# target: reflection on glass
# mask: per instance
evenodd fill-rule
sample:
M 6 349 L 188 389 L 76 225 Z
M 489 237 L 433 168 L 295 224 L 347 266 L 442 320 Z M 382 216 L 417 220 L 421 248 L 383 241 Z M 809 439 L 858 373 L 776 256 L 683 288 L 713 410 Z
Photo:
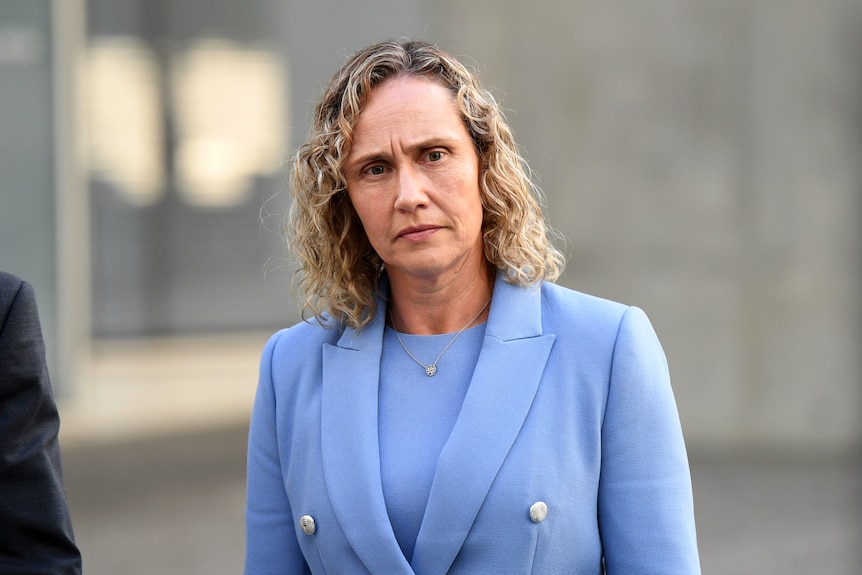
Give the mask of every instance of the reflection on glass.
M 145 43 L 132 37 L 96 38 L 89 48 L 87 67 L 86 96 L 84 100 L 89 152 L 89 167 L 94 176 L 107 182 L 130 204 L 140 206 L 152 205 L 161 197 L 164 189 L 164 168 L 162 160 L 162 149 L 164 144 L 158 88 L 158 69 L 155 55 Z
M 283 63 L 276 53 L 262 49 L 248 48 L 220 39 L 201 39 L 171 54 L 168 92 L 170 111 L 162 109 L 159 77 L 163 72 L 153 51 L 142 41 L 132 38 L 99 38 L 89 48 L 86 114 L 89 139 L 89 165 L 94 176 L 107 182 L 130 204 L 138 206 L 152 205 L 162 197 L 165 187 L 163 118 L 170 112 L 174 120 L 176 147 L 174 153 L 175 183 L 179 198 L 189 205 L 204 207 L 230 207 L 246 201 L 253 189 L 253 177 L 273 174 L 280 168 L 283 152 L 287 147 L 284 113 L 287 108 Z
M 274 53 L 264 50 L 245 48 L 219 39 L 205 39 L 195 43 L 187 50 L 178 54 L 172 64 L 172 106 L 175 113 L 178 142 L 176 154 L 177 184 L 180 197 L 191 205 L 214 207 L 235 205 L 245 200 L 252 191 L 252 177 L 274 173 L 279 168 L 286 145 L 283 113 L 286 103 L 282 74 L 283 65 Z

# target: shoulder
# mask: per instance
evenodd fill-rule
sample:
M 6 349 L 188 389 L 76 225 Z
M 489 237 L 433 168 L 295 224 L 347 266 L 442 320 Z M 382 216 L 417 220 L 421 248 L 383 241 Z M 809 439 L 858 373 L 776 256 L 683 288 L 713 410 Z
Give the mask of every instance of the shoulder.
M 542 282 L 542 298 L 549 304 L 584 312 L 597 312 L 602 314 L 621 315 L 629 305 L 588 294 L 551 282 Z
M 594 329 L 601 329 L 616 330 L 629 309 L 628 305 L 581 292 L 549 282 L 543 282 L 542 287 L 542 305 L 543 321 L 545 325 L 574 326 L 588 327 Z
M 27 291 L 32 291 L 28 283 L 16 276 L 5 272 L 0 271 L 0 315 L 10 307 L 17 296 L 22 290 Z
M 587 294 L 547 282 L 542 285 L 542 313 L 543 331 L 561 336 L 571 335 L 577 340 L 614 348 L 622 341 L 649 343 L 649 347 L 655 347 L 658 342 L 652 324 L 644 311 L 638 307 Z
M 265 345 L 262 356 L 262 368 L 278 372 L 280 366 L 290 365 L 294 368 L 314 361 L 321 356 L 323 347 L 327 344 L 335 344 L 344 332 L 336 326 L 323 326 L 314 319 L 310 319 L 278 331 L 271 336 Z
M 14 293 L 19 290 L 23 282 L 23 280 L 17 276 L 6 272 L 0 271 L 0 293 L 4 293 L 9 292 Z
M 275 350 L 281 350 L 285 348 L 290 348 L 295 352 L 297 348 L 303 348 L 312 349 L 328 343 L 336 343 L 344 332 L 336 325 L 328 326 L 322 325 L 314 319 L 300 322 L 290 327 L 279 330 L 272 335 L 267 343 L 267 347 L 271 347 Z
M 267 419 L 277 409 L 289 411 L 301 407 L 310 395 L 318 394 L 323 374 L 323 350 L 327 345 L 336 343 L 342 332 L 334 327 L 327 329 L 312 319 L 281 330 L 271 336 L 264 347 L 260 361 L 258 386 L 256 395 L 254 420 Z
M 0 271 L 0 330 L 9 323 L 13 324 L 15 329 L 27 330 L 38 329 L 39 315 L 33 288 L 28 282 L 16 276 Z

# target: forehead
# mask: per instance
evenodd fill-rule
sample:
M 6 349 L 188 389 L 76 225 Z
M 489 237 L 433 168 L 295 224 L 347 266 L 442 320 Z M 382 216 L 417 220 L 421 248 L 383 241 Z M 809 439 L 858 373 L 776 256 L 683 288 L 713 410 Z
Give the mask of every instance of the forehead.
M 462 116 L 456 104 L 455 97 L 451 91 L 439 81 L 421 76 L 408 76 L 388 79 L 374 88 L 354 124 L 354 144 L 358 144 L 372 134 L 384 135 L 394 130 L 407 134 L 414 131 L 443 130 L 459 127 L 466 133 Z
M 423 97 L 435 97 L 450 102 L 454 105 L 454 93 L 441 79 L 432 76 L 417 74 L 404 74 L 387 78 L 371 88 L 369 95 L 360 113 L 368 109 L 373 100 L 395 98 L 399 95 L 405 95 L 410 98 Z

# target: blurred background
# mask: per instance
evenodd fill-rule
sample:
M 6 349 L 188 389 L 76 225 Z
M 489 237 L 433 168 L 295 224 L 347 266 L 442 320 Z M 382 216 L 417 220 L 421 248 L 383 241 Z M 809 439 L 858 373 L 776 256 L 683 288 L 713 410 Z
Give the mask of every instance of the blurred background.
M 300 319 L 288 290 L 292 271 L 279 230 L 289 202 L 285 180 L 286 158 L 304 138 L 311 108 L 328 79 L 351 52 L 375 40 L 407 36 L 436 42 L 474 67 L 501 103 L 548 202 L 550 222 L 563 233 L 569 263 L 560 284 L 645 308 L 657 329 L 668 357 L 690 455 L 704 573 L 858 574 L 862 350 L 862 4 L 854 0 L 690 0 L 524 1 L 336 0 L 0 0 L 0 268 L 28 279 L 36 289 L 62 421 L 61 442 L 73 518 L 87 573 L 237 573 L 242 566 L 245 438 L 261 348 L 270 332 Z

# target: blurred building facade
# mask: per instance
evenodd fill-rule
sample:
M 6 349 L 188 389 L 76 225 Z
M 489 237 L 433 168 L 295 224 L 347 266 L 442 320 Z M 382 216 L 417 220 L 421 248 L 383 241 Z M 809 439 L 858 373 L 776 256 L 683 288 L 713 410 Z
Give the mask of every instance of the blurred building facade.
M 651 317 L 666 349 L 688 442 L 701 448 L 769 448 L 835 452 L 859 444 L 862 376 L 862 205 L 862 9 L 852 0 L 763 2 L 684 0 L 587 2 L 513 1 L 316 2 L 200 0 L 0 0 L 0 165 L 5 181 L 0 200 L 0 268 L 29 278 L 38 290 L 60 394 L 74 397 L 92 341 L 277 329 L 299 319 L 289 296 L 290 270 L 279 231 L 287 200 L 284 160 L 304 136 L 311 107 L 325 82 L 350 52 L 376 39 L 406 36 L 433 40 L 476 66 L 503 106 L 548 201 L 550 221 L 564 234 L 570 262 L 561 284 L 642 307 Z

